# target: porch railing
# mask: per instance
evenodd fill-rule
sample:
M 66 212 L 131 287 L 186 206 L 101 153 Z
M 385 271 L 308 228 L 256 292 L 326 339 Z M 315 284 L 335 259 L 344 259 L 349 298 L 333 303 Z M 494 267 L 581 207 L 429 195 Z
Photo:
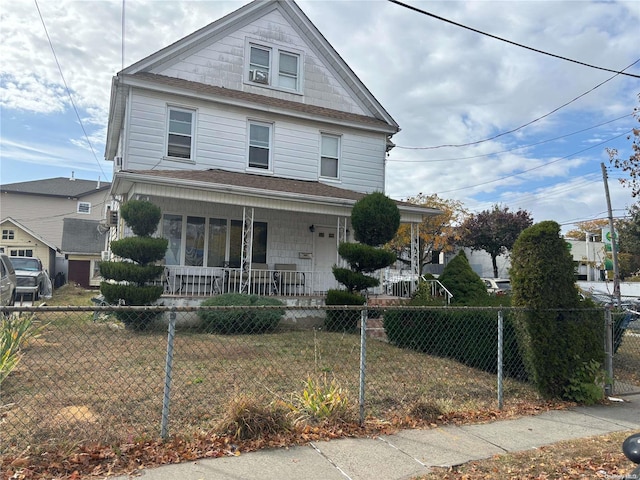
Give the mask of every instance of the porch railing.
M 331 272 L 322 272 L 291 270 L 281 270 L 258 268 L 253 269 L 249 272 L 244 272 L 238 268 L 215 267 L 171 266 L 166 266 L 162 278 L 157 280 L 156 284 L 162 284 L 165 296 L 198 297 L 206 297 L 224 293 L 249 293 L 261 295 L 293 296 L 291 297 L 324 295 L 328 289 L 339 287 Z

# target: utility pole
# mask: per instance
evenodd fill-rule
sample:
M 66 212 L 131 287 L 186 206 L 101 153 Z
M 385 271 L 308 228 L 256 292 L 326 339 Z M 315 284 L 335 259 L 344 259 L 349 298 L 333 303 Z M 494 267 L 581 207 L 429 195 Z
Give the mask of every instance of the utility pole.
M 608 212 L 608 216 L 611 238 L 611 245 L 613 261 L 613 269 L 614 273 L 613 284 L 613 293 L 617 300 L 619 308 L 621 304 L 620 281 L 617 252 L 616 235 L 614 228 L 613 218 L 608 183 L 608 179 L 605 164 L 601 162 L 601 167 L 602 171 L 606 197 Z

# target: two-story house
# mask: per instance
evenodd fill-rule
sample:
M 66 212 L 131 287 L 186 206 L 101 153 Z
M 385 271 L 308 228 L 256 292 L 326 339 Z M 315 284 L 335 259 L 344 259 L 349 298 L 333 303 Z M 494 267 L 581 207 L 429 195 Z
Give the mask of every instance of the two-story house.
M 206 293 L 232 288 L 256 289 L 249 277 L 273 278 L 281 270 L 304 272 L 304 285 L 296 285 L 295 294 L 317 294 L 336 286 L 330 269 L 340 261 L 337 251 L 338 242 L 353 240 L 350 231 L 350 212 L 355 202 L 366 194 L 385 189 L 385 159 L 398 125 L 295 3 L 287 0 L 256 0 L 119 72 L 113 79 L 105 157 L 115 162 L 111 194 L 121 201 L 145 198 L 162 208 L 160 234 L 170 240 L 165 260 L 169 277 L 189 276 L 191 285 L 196 275 L 215 276 Z M 398 202 L 403 222 L 415 224 L 436 211 Z M 115 239 L 126 234 L 123 223 L 111 232 Z M 181 290 L 182 286 L 171 285 L 171 294 Z
M 110 203 L 109 189 L 111 184 L 107 182 L 79 179 L 72 174 L 69 178 L 61 177 L 29 181 L 0 185 L 0 228 L 2 235 L 0 239 L 0 250 L 12 256 L 39 257 L 55 285 L 57 275 L 89 287 L 92 276 L 94 279 L 93 286 L 97 286 L 95 274 L 97 265 L 105 248 L 105 234 L 108 229 L 100 226 L 105 216 L 106 208 Z M 95 236 L 103 239 L 90 245 L 84 244 L 84 250 L 77 256 L 74 251 L 65 250 L 66 245 L 62 237 L 79 238 L 77 234 L 88 229 L 96 232 Z

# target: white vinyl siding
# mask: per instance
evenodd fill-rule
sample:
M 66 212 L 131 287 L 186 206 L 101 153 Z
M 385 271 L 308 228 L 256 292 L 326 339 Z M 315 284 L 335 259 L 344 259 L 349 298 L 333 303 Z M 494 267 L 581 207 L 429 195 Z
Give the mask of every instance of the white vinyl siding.
M 226 106 L 200 100 L 191 100 L 190 104 L 197 113 L 197 130 L 193 153 L 196 169 L 221 169 L 238 172 L 246 172 L 248 168 L 249 133 L 248 120 L 271 125 L 269 168 L 250 168 L 254 172 L 268 172 L 276 176 L 301 180 L 315 181 L 326 178 L 320 176 L 320 143 L 319 132 L 329 132 L 340 136 L 339 180 L 342 188 L 363 192 L 382 191 L 384 187 L 384 168 L 386 145 L 386 134 L 366 131 L 262 112 L 259 118 L 251 118 L 257 113 L 241 107 Z M 193 163 L 168 158 L 164 151 L 166 147 L 167 104 L 180 103 L 180 97 L 148 92 L 133 88 L 130 98 L 129 133 L 122 156 L 127 158 L 127 168 L 133 170 L 181 170 L 195 168 Z
M 195 129 L 195 111 L 169 106 L 168 111 L 167 142 L 167 148 L 166 155 L 173 158 L 192 159 L 193 144 Z
M 321 134 L 321 149 L 320 172 L 320 176 L 323 177 L 337 179 L 339 178 L 340 139 L 340 137 L 336 135 L 326 134 Z

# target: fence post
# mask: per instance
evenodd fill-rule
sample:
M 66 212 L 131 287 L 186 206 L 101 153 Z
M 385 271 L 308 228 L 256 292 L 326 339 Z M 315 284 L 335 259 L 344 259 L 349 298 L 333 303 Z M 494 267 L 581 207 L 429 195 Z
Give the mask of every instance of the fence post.
M 604 388 L 605 392 L 605 395 L 613 395 L 613 390 L 614 375 L 613 368 L 614 338 L 612 312 L 611 308 L 605 308 L 605 369 L 606 375 Z
M 498 312 L 498 325 L 497 366 L 497 377 L 498 399 L 498 409 L 502 410 L 503 406 L 503 311 L 500 309 Z
M 365 376 L 366 354 L 366 337 L 367 315 L 367 311 L 366 306 L 361 312 L 361 314 L 360 351 L 359 385 L 359 416 L 360 426 L 364 425 L 365 417 L 364 403 L 365 401 Z
M 168 436 L 168 424 L 169 418 L 170 396 L 172 373 L 173 355 L 175 332 L 176 314 L 175 307 L 172 308 L 169 316 L 170 318 L 168 330 L 167 349 L 165 368 L 165 372 L 164 391 L 162 412 L 161 431 L 161 437 L 165 440 Z

